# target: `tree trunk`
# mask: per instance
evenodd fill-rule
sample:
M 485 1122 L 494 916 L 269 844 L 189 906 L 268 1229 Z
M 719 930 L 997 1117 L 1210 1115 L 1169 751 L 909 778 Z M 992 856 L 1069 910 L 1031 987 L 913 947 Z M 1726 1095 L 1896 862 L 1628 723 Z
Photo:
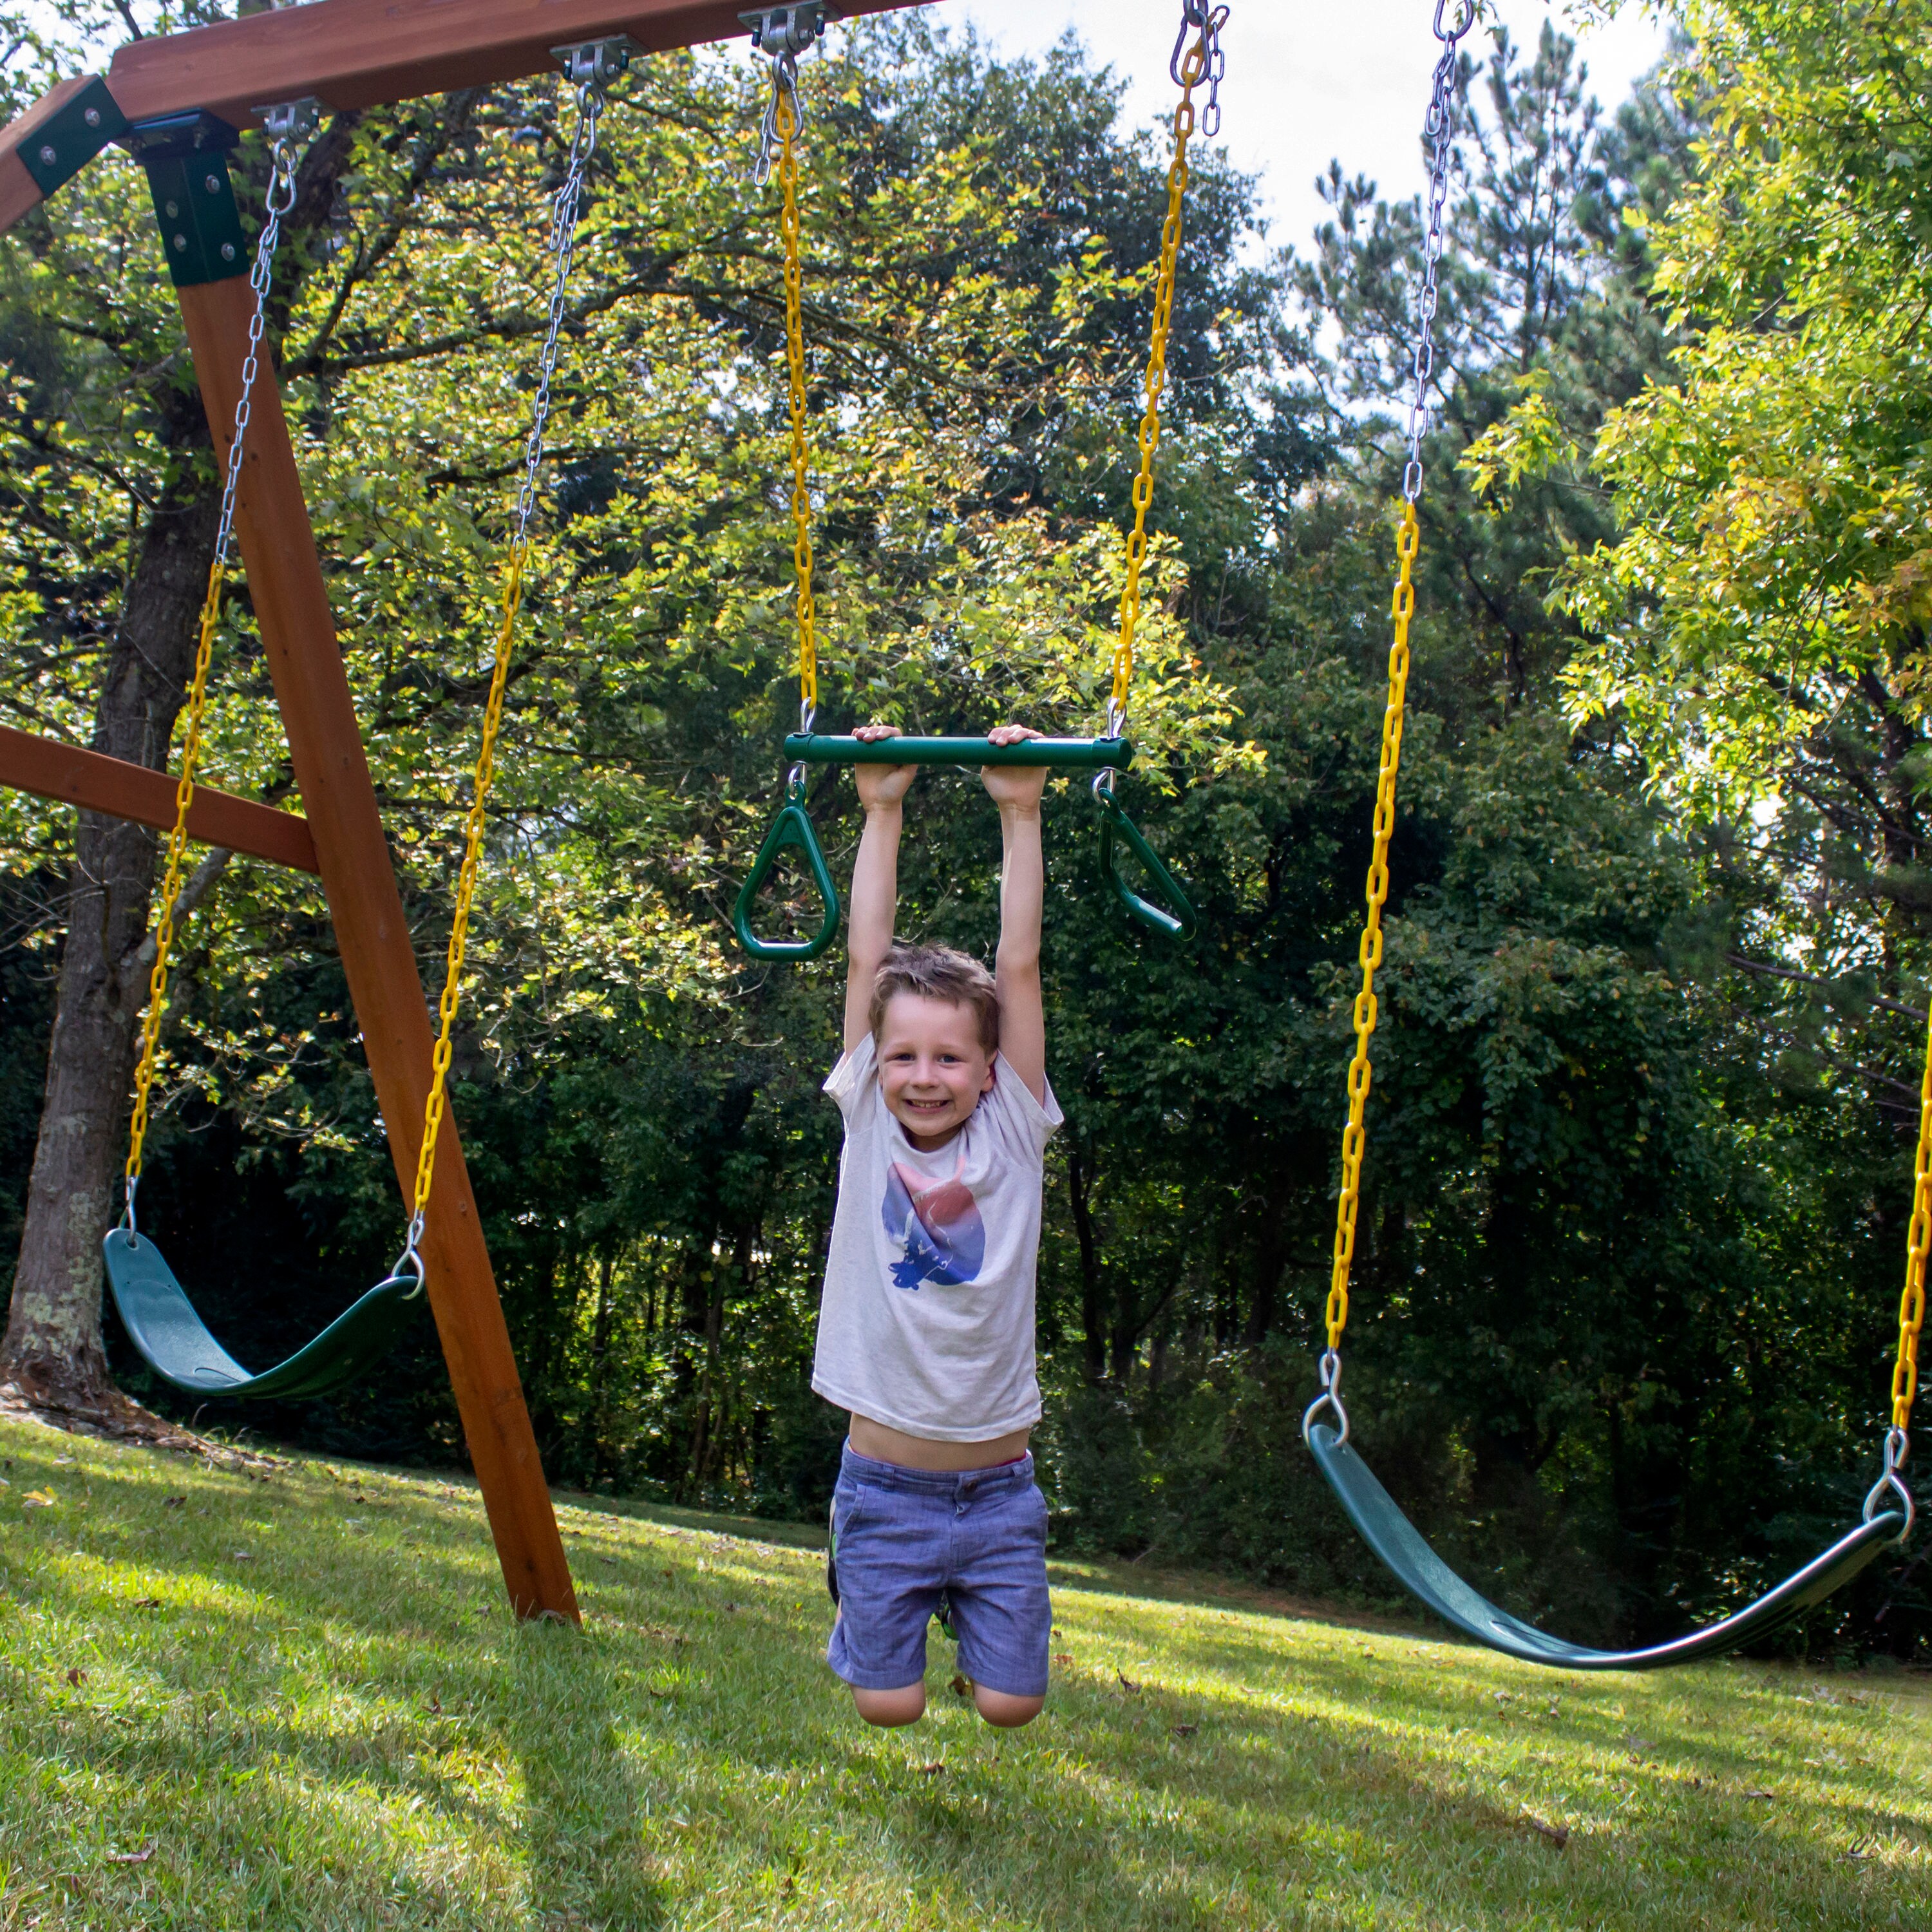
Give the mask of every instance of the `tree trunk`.
M 148 829 L 82 810 L 79 819 L 45 1097 L 4 1341 L 0 1346 L 0 1382 L 12 1382 L 34 1406 L 86 1415 L 101 1414 L 113 1403 L 101 1341 L 101 1240 L 119 1210 L 116 1196 L 140 1020 L 152 961 L 147 922 L 160 839 Z M 149 524 L 117 631 L 107 678 L 97 709 L 93 748 L 116 758 L 163 770 L 191 670 L 219 507 L 213 478 L 201 465 L 184 462 L 178 482 L 164 496 Z M 182 445 L 208 441 L 197 399 L 184 399 Z

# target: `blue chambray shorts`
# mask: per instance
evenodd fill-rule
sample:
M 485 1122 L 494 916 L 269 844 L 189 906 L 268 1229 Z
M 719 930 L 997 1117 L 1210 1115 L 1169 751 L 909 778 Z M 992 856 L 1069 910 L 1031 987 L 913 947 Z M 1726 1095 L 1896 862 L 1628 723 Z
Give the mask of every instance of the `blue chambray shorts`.
M 860 1689 L 894 1690 L 922 1680 L 926 1666 L 926 1630 L 943 1594 L 949 1598 L 961 1670 L 976 1684 L 1015 1696 L 1044 1696 L 1048 1687 L 1051 1615 L 1045 1564 L 1047 1510 L 1030 1456 L 995 1468 L 940 1474 L 908 1468 L 860 1456 L 847 1443 L 832 1506 L 840 1613 L 830 1639 L 826 1660 L 841 1678 Z

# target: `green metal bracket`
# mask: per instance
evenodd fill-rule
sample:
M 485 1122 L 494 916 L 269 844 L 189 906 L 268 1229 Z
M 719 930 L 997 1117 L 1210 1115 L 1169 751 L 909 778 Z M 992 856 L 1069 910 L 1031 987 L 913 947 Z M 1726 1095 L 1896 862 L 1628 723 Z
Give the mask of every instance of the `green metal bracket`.
M 1134 750 L 1130 742 L 1121 738 L 1078 739 L 1041 738 L 996 746 L 985 737 L 906 736 L 868 742 L 844 736 L 793 734 L 784 742 L 788 759 L 806 764 L 859 764 L 1028 767 L 1086 770 L 1127 767 L 1131 763 Z
M 788 784 L 786 799 L 766 835 L 736 903 L 732 921 L 740 944 L 751 956 L 760 959 L 794 962 L 816 958 L 826 950 L 838 934 L 842 908 L 837 890 L 804 805 L 805 790 L 802 782 Z M 751 920 L 758 892 L 782 850 L 790 845 L 802 850 L 824 905 L 823 916 L 818 933 L 808 940 L 764 941 L 752 931 Z
M 1198 930 L 1198 917 L 1183 889 L 1108 790 L 1096 788 L 1094 794 L 1101 817 L 1100 863 L 1102 873 L 1130 915 L 1144 926 L 1171 938 L 1192 938 Z M 1116 841 L 1124 842 L 1144 868 L 1166 904 L 1154 904 L 1131 888 L 1123 874 Z
M 240 140 L 236 130 L 212 114 L 197 110 L 138 123 L 128 130 L 125 142 L 146 170 L 170 274 L 176 287 L 193 286 L 230 278 L 248 272 L 250 252 L 242 231 L 225 157 Z
M 124 135 L 128 124 L 104 80 L 94 76 L 22 142 L 16 152 L 43 196 L 50 196 L 70 180 L 108 146 Z

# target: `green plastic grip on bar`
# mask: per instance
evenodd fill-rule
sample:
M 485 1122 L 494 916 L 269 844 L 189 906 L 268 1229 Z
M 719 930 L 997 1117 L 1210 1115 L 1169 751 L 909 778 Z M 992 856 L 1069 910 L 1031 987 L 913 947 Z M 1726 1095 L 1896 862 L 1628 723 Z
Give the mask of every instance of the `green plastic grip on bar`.
M 1102 872 L 1129 915 L 1149 928 L 1172 938 L 1192 938 L 1198 930 L 1198 916 L 1180 885 L 1109 790 L 1096 789 L 1095 796 L 1101 815 L 1100 862 Z M 1156 904 L 1137 892 L 1128 884 L 1121 869 L 1116 840 L 1124 841 L 1144 868 L 1166 904 Z
M 826 950 L 837 934 L 842 914 L 838 894 L 805 807 L 803 785 L 788 785 L 786 797 L 764 841 L 735 905 L 732 922 L 738 940 L 746 952 L 758 959 L 794 962 L 816 958 Z M 818 931 L 810 940 L 768 942 L 756 937 L 749 923 L 758 892 L 782 850 L 790 845 L 802 850 L 823 903 L 824 914 Z
M 868 742 L 850 736 L 792 734 L 784 740 L 785 756 L 792 762 L 810 764 L 942 765 L 967 766 L 1046 767 L 1052 770 L 1094 771 L 1107 768 L 1126 769 L 1132 762 L 1133 747 L 1125 738 L 1043 738 L 998 746 L 984 737 L 901 736 Z

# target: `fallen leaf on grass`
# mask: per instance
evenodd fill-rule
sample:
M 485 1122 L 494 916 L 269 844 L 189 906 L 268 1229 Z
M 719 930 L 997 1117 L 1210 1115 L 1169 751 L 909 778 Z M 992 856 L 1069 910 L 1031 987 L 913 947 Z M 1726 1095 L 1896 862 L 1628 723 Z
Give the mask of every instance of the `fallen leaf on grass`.
M 162 1507 L 165 1509 L 178 1509 L 184 1507 L 187 1499 L 185 1495 L 167 1496 L 163 1499 Z
M 156 1847 L 152 1845 L 136 1852 L 109 1852 L 105 1855 L 105 1862 L 124 1864 L 142 1864 L 148 1862 L 154 1856 Z
M 1075 1664 L 1075 1659 L 1072 1654 L 1069 1653 L 1056 1653 L 1052 1660 L 1057 1664 L 1070 1666 Z
M 163 1607 L 161 1599 L 153 1597 L 148 1597 L 134 1600 L 131 1607 L 143 1610 L 158 1610 Z
M 1127 1678 L 1125 1674 L 1117 1669 L 1116 1675 L 1123 1689 L 1130 1693 L 1138 1693 L 1142 1687 L 1140 1684 Z
M 606 1564 L 614 1567 L 618 1563 L 618 1559 L 614 1556 L 600 1553 L 598 1560 Z
M 1775 1794 L 1769 1790 L 1754 1790 L 1745 1792 L 1744 1796 L 1747 1800 L 1756 1800 L 1770 1801 L 1774 1799 Z
M 71 1667 L 65 1673 L 67 1679 L 70 1686 L 77 1687 L 86 1681 L 87 1673 L 78 1667 Z
M 27 1508 L 44 1508 L 54 1506 L 56 1500 L 54 1496 L 44 1490 L 36 1490 L 26 1492 L 22 1499 L 22 1507 Z
M 1172 1734 L 1178 1737 L 1188 1737 L 1196 1735 L 1198 1729 L 1198 1724 L 1176 1724 L 1170 1727 Z
M 1526 1814 L 1522 1821 L 1531 1829 L 1550 1842 L 1559 1850 L 1566 1846 L 1570 1835 L 1570 1829 L 1566 1826 L 1552 1826 L 1531 1814 Z
M 970 1696 L 973 1686 L 962 1672 L 956 1672 L 950 1682 L 950 1688 L 956 1695 L 963 1698 Z
M 932 1777 L 942 1774 L 946 1767 L 941 1761 L 931 1761 L 916 1767 L 921 1775 Z

